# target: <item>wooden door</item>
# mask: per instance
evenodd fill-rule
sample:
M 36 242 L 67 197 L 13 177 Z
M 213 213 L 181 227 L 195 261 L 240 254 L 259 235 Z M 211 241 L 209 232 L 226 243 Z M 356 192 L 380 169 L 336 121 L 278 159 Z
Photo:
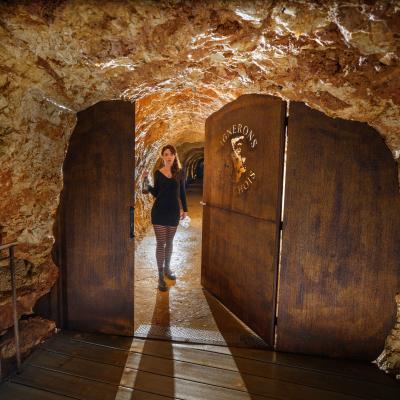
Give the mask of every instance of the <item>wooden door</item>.
M 273 344 L 280 220 L 284 139 L 284 124 L 286 104 L 278 98 L 262 95 L 244 95 L 210 116 L 206 122 L 204 191 L 203 200 L 206 204 L 203 210 L 202 261 L 202 285 L 268 343 Z
M 125 335 L 133 335 L 133 284 L 134 270 L 133 214 L 134 190 L 134 104 L 122 101 L 108 101 L 99 103 L 78 113 L 78 121 L 71 138 L 63 169 L 64 183 L 58 215 L 57 257 L 62 273 L 61 278 L 64 327 L 83 331 Z
M 277 334 L 277 350 L 351 358 L 374 359 L 383 348 L 385 338 L 394 322 L 395 312 L 394 296 L 400 285 L 400 201 L 397 170 L 397 166 L 389 150 L 377 132 L 366 124 L 331 118 L 300 103 L 290 103 L 290 113 L 288 126 L 288 148 L 284 214 Z

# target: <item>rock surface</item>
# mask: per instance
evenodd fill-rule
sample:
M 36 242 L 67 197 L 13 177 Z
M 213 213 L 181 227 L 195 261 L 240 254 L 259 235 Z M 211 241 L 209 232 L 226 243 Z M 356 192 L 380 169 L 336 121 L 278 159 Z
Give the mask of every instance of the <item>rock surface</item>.
M 33 307 L 38 299 L 49 291 L 56 281 L 58 277 L 58 268 L 52 263 L 43 263 L 36 267 L 29 263 L 20 259 L 16 266 L 17 300 L 17 306 L 18 316 L 29 314 L 33 313 Z M 0 268 L 0 332 L 13 326 L 13 319 L 12 298 L 10 273 L 8 268 Z
M 388 373 L 394 376 L 400 380 L 400 293 L 396 295 L 397 311 L 397 319 L 396 323 L 394 327 L 388 336 L 385 343 L 385 347 L 383 351 L 375 361 L 379 368 Z
M 54 334 L 55 332 L 55 323 L 39 317 L 34 317 L 32 318 L 26 319 L 19 321 L 20 337 L 20 341 L 21 345 L 20 350 L 22 359 L 26 358 L 34 348 L 46 338 Z M 1 371 L 4 376 L 16 366 L 16 351 L 14 337 L 14 332 L 10 330 L 7 334 L 0 337 L 0 349 Z
M 140 182 L 144 168 L 151 169 L 154 165 L 159 147 L 166 143 L 201 142 L 204 137 L 204 122 L 206 117 L 242 93 L 263 93 L 303 102 L 331 116 L 367 122 L 378 130 L 397 159 L 400 155 L 400 89 L 399 46 L 400 6 L 394 1 L 379 0 L 372 2 L 366 0 L 313 2 L 295 1 L 115 1 L 76 0 L 54 1 L 38 0 L 30 1 L 4 1 L 0 6 L 0 181 L 2 192 L 0 208 L 0 225 L 4 242 L 16 240 L 20 243 L 16 254 L 21 264 L 29 264 L 19 290 L 22 313 L 29 312 L 37 299 L 52 287 L 56 276 L 50 254 L 54 239 L 52 228 L 62 186 L 62 166 L 70 137 L 76 122 L 76 113 L 102 100 L 123 99 L 136 102 L 136 181 Z M 138 237 L 148 222 L 149 198 L 136 191 L 136 230 Z M 9 294 L 1 277 L 2 312 L 9 316 Z M 8 317 L 0 321 L 0 331 L 9 326 Z

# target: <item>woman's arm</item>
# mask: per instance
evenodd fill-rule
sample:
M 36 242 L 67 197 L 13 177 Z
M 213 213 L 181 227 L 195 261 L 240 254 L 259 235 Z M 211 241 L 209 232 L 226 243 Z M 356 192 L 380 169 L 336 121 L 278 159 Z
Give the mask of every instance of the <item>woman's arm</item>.
M 184 173 L 182 173 L 180 181 L 180 197 L 182 205 L 183 210 L 184 212 L 188 212 L 186 195 L 185 188 L 185 178 Z
M 158 176 L 155 172 L 154 177 L 154 187 L 150 185 L 148 185 L 148 189 L 151 194 L 155 197 L 157 196 L 158 192 Z

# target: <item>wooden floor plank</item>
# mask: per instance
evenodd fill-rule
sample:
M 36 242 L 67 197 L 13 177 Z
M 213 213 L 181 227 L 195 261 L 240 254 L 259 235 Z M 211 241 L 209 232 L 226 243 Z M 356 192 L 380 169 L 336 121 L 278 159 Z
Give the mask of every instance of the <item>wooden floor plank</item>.
M 16 400 L 66 400 L 71 398 L 81 400 L 164 400 L 173 398 L 183 400 L 264 400 L 268 399 L 303 400 L 348 400 L 373 399 L 396 400 L 400 398 L 400 384 L 369 364 L 349 362 L 246 348 L 238 348 L 137 339 L 97 334 L 84 334 L 63 331 L 42 344 L 24 363 L 22 373 L 12 377 L 10 382 L 0 384 L 0 398 Z
M 39 389 L 47 388 L 46 390 L 76 399 L 83 400 L 164 400 L 174 398 L 172 397 L 162 396 L 149 392 L 145 392 L 125 387 L 121 387 L 87 379 L 69 374 L 56 372 L 57 371 L 46 370 L 29 365 L 24 367 L 24 373 L 13 377 L 11 382 L 33 387 Z M 29 396 L 23 400 L 31 400 Z M 66 398 L 61 397 L 60 399 L 66 400 Z
M 129 352 L 143 353 L 147 355 L 166 358 L 194 364 L 240 372 L 244 384 L 248 389 L 253 379 L 251 375 L 294 383 L 321 389 L 358 396 L 368 399 L 389 399 L 397 400 L 400 396 L 400 384 L 396 387 L 384 387 L 378 384 L 332 375 L 326 375 L 318 372 L 257 361 L 249 359 L 236 359 L 231 355 L 208 352 L 197 349 L 169 345 L 165 346 L 165 342 L 153 341 L 146 342 L 134 340 Z M 45 349 L 63 354 L 86 359 L 103 363 L 107 363 L 122 367 L 138 368 L 137 361 L 141 359 L 125 350 L 101 346 L 72 340 L 67 336 L 59 335 L 57 339 L 46 343 Z M 250 388 L 250 392 L 255 391 Z
M 194 344 L 172 343 L 173 349 L 191 348 L 217 354 L 233 355 L 235 359 L 246 359 L 309 370 L 317 371 L 326 375 L 329 374 L 351 378 L 366 382 L 373 382 L 378 384 L 382 384 L 398 388 L 399 383 L 394 379 L 378 369 L 376 366 L 368 363 L 353 361 L 333 359 L 286 353 L 281 353 L 270 351 L 255 349 Z M 171 346 L 171 342 L 158 340 L 136 339 L 112 335 L 107 335 L 84 333 L 69 331 L 64 331 L 62 334 L 69 336 L 74 340 L 87 342 L 127 350 L 131 349 L 133 342 L 133 346 L 140 347 L 139 343 L 157 343 L 160 348 L 167 348 L 167 352 Z
M 135 370 L 125 370 L 123 377 L 123 383 L 128 384 L 135 381 L 135 399 L 145 399 L 152 400 L 152 393 L 160 395 L 153 400 L 162 398 L 173 398 L 183 400 L 203 400 L 207 399 L 220 400 L 272 400 L 272 398 L 250 395 L 246 393 L 194 382 L 162 376 L 151 373 L 134 371 Z M 80 375 L 73 375 L 69 373 L 40 368 L 29 364 L 25 369 L 24 373 L 17 378 L 14 378 L 16 382 L 24 383 L 39 387 L 47 387 L 56 392 L 65 394 L 75 396 L 81 400 L 110 400 L 116 398 L 123 400 L 131 399 L 131 397 L 120 397 L 119 386 L 95 380 L 99 377 L 94 366 L 85 365 L 86 371 L 79 370 L 78 373 L 84 373 L 92 378 L 84 378 Z M 108 365 L 108 371 L 112 376 L 113 372 Z M 143 394 L 143 397 L 137 397 L 137 393 Z M 123 388 L 133 390 L 125 385 Z M 122 396 L 126 395 L 122 391 Z
M 146 390 L 147 386 L 142 387 L 141 384 L 147 384 L 140 379 L 142 372 L 155 374 L 168 378 L 174 378 L 187 381 L 187 386 L 191 386 L 195 383 L 214 386 L 212 390 L 221 389 L 240 391 L 244 394 L 248 392 L 254 395 L 284 399 L 290 398 L 295 400 L 308 399 L 345 400 L 354 399 L 359 397 L 309 387 L 303 385 L 255 376 L 243 375 L 236 371 L 223 370 L 204 366 L 156 357 L 127 352 L 126 367 L 111 365 L 42 350 L 35 353 L 35 357 L 29 360 L 32 365 L 38 366 L 89 378 L 116 385 L 120 384 L 124 386 Z M 163 392 L 156 392 L 160 394 L 166 394 Z
M 0 399 L 3 400 L 69 400 L 72 398 L 50 392 L 11 382 L 5 382 L 0 385 Z

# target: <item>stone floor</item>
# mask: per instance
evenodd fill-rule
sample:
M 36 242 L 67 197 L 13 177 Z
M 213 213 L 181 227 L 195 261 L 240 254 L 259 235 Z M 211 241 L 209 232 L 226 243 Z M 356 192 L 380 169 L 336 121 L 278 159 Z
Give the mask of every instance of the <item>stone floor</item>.
M 199 343 L 259 346 L 265 346 L 264 342 L 230 313 L 216 299 L 203 289 L 200 283 L 201 273 L 201 245 L 202 223 L 202 186 L 195 185 L 187 188 L 188 207 L 192 225 L 186 229 L 179 225 L 174 241 L 174 248 L 171 261 L 171 268 L 175 271 L 177 278 L 176 282 L 168 280 L 169 292 L 158 292 L 157 287 L 157 271 L 155 255 L 155 246 L 156 242 L 152 226 L 150 226 L 145 236 L 138 245 L 135 254 L 135 337 L 171 338 L 175 340 Z

